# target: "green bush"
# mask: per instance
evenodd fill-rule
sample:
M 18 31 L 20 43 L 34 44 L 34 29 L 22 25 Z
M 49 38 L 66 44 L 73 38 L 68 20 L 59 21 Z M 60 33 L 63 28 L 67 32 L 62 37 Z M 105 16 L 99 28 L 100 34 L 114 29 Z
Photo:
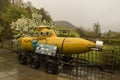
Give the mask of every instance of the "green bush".
M 120 68 L 120 46 L 118 45 L 108 45 L 104 46 L 104 51 L 102 53 L 102 64 L 106 66 L 109 66 L 115 69 L 119 69 L 120 71 L 119 66 Z
M 103 47 L 103 51 L 102 52 L 96 51 L 91 51 L 86 53 L 80 54 L 80 58 L 83 59 L 87 60 L 89 62 L 94 63 L 99 65 L 99 64 L 109 69 L 113 68 L 112 69 L 120 70 L 120 46 L 116 45 L 104 45 Z
M 120 39 L 103 39 L 104 43 L 104 44 L 115 45 L 120 45 Z

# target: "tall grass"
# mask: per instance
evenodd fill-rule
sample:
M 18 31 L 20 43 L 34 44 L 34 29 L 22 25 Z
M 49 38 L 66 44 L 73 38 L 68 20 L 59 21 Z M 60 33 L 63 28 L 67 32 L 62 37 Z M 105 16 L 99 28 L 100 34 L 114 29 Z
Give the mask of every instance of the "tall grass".
M 118 70 L 119 69 L 120 71 L 120 46 L 116 45 L 118 46 L 114 45 L 105 45 L 104 44 L 103 49 L 102 51 L 92 51 L 85 53 L 79 54 L 79 58 L 85 60 L 83 61 L 88 61 L 90 63 L 101 65 L 106 67 L 107 66 L 109 68 L 113 68 Z M 74 58 L 76 58 L 76 55 L 74 55 Z

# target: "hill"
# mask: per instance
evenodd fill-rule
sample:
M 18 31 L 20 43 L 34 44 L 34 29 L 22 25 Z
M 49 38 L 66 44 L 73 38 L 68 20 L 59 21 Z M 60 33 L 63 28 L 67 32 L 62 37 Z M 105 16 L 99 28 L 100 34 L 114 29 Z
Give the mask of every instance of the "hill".
M 72 23 L 65 21 L 54 21 L 54 23 L 56 26 L 52 28 L 56 31 L 58 37 L 59 35 L 60 37 L 60 30 L 69 30 L 71 32 L 69 34 L 70 36 L 79 37 L 79 35 L 76 31 L 77 27 L 72 24 Z M 62 36 L 67 37 L 64 35 L 67 35 L 67 33 L 62 33 Z
M 76 26 L 71 23 L 67 21 L 54 21 L 54 24 L 57 26 L 69 28 L 76 28 Z

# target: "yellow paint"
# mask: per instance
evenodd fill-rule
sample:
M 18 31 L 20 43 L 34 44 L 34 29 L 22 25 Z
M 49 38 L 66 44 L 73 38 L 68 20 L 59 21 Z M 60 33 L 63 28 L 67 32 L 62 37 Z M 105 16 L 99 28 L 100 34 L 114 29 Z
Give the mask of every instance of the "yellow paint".
M 40 26 L 36 28 L 35 32 L 35 36 L 33 37 L 22 37 L 18 39 L 19 45 L 21 49 L 29 51 L 33 51 L 35 49 L 33 49 L 31 44 L 32 40 L 37 39 L 40 43 L 45 44 L 52 44 L 57 46 L 58 48 L 58 52 L 61 53 L 68 54 L 66 53 L 74 54 L 79 53 L 77 54 L 84 52 L 90 51 L 90 48 L 94 48 L 96 44 L 90 41 L 80 38 L 76 38 L 68 37 L 70 38 L 66 37 L 68 38 L 62 37 L 57 37 L 54 31 L 50 28 L 46 26 Z

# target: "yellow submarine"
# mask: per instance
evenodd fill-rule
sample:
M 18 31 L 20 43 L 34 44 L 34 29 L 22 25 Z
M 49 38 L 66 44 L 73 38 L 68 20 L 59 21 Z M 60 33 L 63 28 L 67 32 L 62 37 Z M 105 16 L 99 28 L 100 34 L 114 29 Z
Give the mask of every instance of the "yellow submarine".
M 22 37 L 18 39 L 19 46 L 21 50 L 28 51 L 33 51 L 35 50 L 33 46 L 32 45 L 32 41 L 35 40 L 40 43 L 43 44 L 48 44 L 57 46 L 57 50 L 58 48 L 57 52 L 59 53 L 68 54 L 79 54 L 85 52 L 87 52 L 93 49 L 98 50 L 102 49 L 103 42 L 101 41 L 96 41 L 96 43 L 93 42 L 82 38 L 65 37 L 57 37 L 55 32 L 51 28 L 47 26 L 42 25 L 40 26 L 35 29 L 35 33 L 33 37 L 27 36 L 29 37 Z
M 35 30 L 34 36 L 22 37 L 18 39 L 18 43 L 20 51 L 18 58 L 20 64 L 24 64 L 24 65 L 28 63 L 29 62 L 32 68 L 37 69 L 39 68 L 41 63 L 44 63 L 46 72 L 50 74 L 54 74 L 58 72 L 59 72 L 59 68 L 61 67 L 61 69 L 65 67 L 63 66 L 70 65 L 77 66 L 82 64 L 78 62 L 78 60 L 79 58 L 76 58 L 72 57 L 72 54 L 79 54 L 90 51 L 91 50 L 101 50 L 102 48 L 103 42 L 101 41 L 96 41 L 96 43 L 93 42 L 82 38 L 63 37 L 57 37 L 54 31 L 49 27 L 43 25 L 38 27 Z M 75 60 L 77 59 L 77 61 Z

